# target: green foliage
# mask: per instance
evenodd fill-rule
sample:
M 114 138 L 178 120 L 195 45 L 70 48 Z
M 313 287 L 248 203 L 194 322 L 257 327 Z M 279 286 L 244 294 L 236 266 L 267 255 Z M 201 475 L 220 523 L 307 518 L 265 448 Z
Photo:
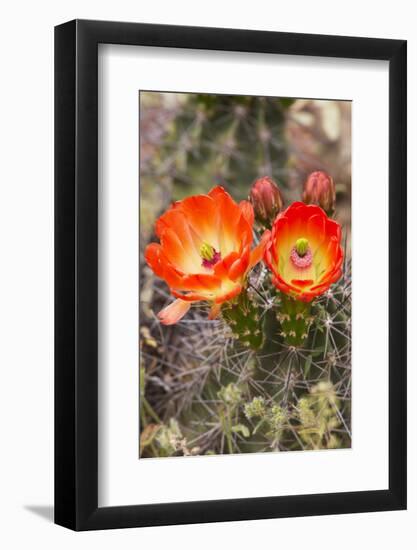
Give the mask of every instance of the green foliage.
M 297 431 L 308 449 L 335 448 L 340 446 L 339 439 L 335 432 L 341 425 L 341 420 L 339 416 L 339 400 L 336 395 L 335 389 L 331 383 L 323 381 L 311 388 L 310 394 L 299 400 L 297 410 L 297 415 L 300 425 Z
M 221 388 L 218 393 L 218 396 L 225 405 L 232 408 L 237 406 L 240 402 L 242 396 L 242 392 L 240 388 L 235 384 L 231 383 L 226 386 Z
M 244 410 L 246 417 L 250 420 L 257 417 L 262 419 L 265 415 L 266 409 L 265 400 L 262 396 L 258 396 L 253 398 L 251 402 L 244 405 Z

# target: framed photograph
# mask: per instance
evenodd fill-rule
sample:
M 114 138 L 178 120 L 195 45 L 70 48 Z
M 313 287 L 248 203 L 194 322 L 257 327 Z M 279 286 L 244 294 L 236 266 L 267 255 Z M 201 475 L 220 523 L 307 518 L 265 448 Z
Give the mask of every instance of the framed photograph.
M 86 530 L 406 509 L 406 41 L 395 40 L 77 20 L 55 28 L 55 249 L 56 265 L 55 418 L 55 523 L 76 530 Z

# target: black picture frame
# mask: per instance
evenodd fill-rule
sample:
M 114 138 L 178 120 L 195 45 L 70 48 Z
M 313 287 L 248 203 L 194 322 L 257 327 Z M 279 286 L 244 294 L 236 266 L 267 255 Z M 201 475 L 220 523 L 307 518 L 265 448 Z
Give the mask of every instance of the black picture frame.
M 204 28 L 96 21 L 74 20 L 55 27 L 55 393 L 55 523 L 76 530 L 85 530 L 332 514 L 406 509 L 406 41 L 212 28 Z M 98 45 L 105 43 L 213 50 L 249 52 L 379 60 L 389 61 L 389 488 L 385 490 L 238 499 L 113 507 L 98 507 L 98 352 L 97 347 L 98 325 L 98 62 Z

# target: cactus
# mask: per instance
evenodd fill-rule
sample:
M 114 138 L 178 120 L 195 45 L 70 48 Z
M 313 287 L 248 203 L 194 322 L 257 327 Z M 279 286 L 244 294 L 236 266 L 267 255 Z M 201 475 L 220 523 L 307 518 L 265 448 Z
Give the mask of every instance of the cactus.
M 301 346 L 308 337 L 309 330 L 314 318 L 310 315 L 311 311 L 311 304 L 302 302 L 288 295 L 281 293 L 281 306 L 277 314 L 277 319 L 279 320 L 282 330 L 281 335 L 288 344 L 292 346 Z
M 286 342 L 282 335 L 282 323 L 275 318 L 281 309 L 281 297 L 267 287 L 261 272 L 251 279 L 264 300 L 254 291 L 250 299 L 246 294 L 222 310 L 221 319 L 208 321 L 205 306 L 193 307 L 189 316 L 174 327 L 159 328 L 157 320 L 148 322 L 149 333 L 142 330 L 141 337 L 147 397 L 142 415 L 150 425 L 145 434 L 151 442 L 142 447 L 142 456 L 177 456 L 182 455 L 339 448 L 350 447 L 350 379 L 351 357 L 350 328 L 350 261 L 345 261 L 343 278 L 313 304 L 310 313 L 308 337 L 298 346 Z M 157 309 L 170 299 L 162 283 L 154 280 L 153 308 Z M 263 323 L 267 337 L 263 343 L 245 332 L 245 323 L 252 328 L 259 313 L 258 327 Z M 170 447 L 161 435 L 173 430 L 172 419 L 178 424 L 177 445 Z M 241 308 L 246 308 L 250 315 L 241 316 Z M 300 304 L 291 304 L 296 310 Z M 235 319 L 238 324 L 229 326 Z
M 171 189 L 173 199 L 178 200 L 189 194 L 192 187 L 193 192 L 205 192 L 216 183 L 223 185 L 232 184 L 236 199 L 247 198 L 249 183 L 259 176 L 269 175 L 278 179 L 285 179 L 287 154 L 283 142 L 286 109 L 294 102 L 290 98 L 279 98 L 198 94 L 177 94 L 178 108 L 177 116 L 170 124 L 158 154 L 153 156 L 154 162 L 149 162 L 142 168 L 141 175 L 144 184 L 149 180 L 158 180 Z M 141 93 L 141 102 L 144 106 L 152 98 L 152 94 Z
M 185 317 L 174 326 L 161 326 L 154 314 L 173 301 L 165 284 L 146 267 L 141 270 L 141 323 L 140 340 L 141 368 L 140 457 L 159 457 L 343 448 L 351 446 L 351 267 L 349 250 L 346 242 L 342 277 L 323 294 L 309 303 L 297 300 L 273 287 L 270 272 L 261 263 L 250 273 L 245 291 L 223 305 L 216 321 L 207 319 L 209 307 L 202 302 L 193 305 Z M 231 182 L 235 199 L 247 197 L 251 182 L 259 176 L 273 176 L 285 184 L 287 148 L 282 136 L 286 105 L 285 99 L 192 95 L 181 103 L 155 159 L 144 175 L 145 183 L 156 175 L 163 177 L 167 199 L 164 204 L 189 194 L 191 183 L 193 192 L 205 192 L 215 183 Z M 260 240 L 262 224 L 256 226 L 256 241 Z M 302 191 L 299 187 L 297 199 L 301 199 Z
M 261 308 L 246 290 L 232 301 L 225 304 L 222 308 L 221 312 L 223 318 L 231 329 L 233 336 L 236 338 L 245 346 L 255 350 L 262 348 L 264 341 L 264 336 L 263 325 L 264 321 Z

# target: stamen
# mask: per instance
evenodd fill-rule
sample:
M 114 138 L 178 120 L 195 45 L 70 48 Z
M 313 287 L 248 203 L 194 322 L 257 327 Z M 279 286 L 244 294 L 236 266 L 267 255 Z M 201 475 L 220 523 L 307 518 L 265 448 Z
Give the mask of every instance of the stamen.
M 304 254 L 305 255 L 300 255 L 295 246 L 292 250 L 290 256 L 292 262 L 295 267 L 303 269 L 310 267 L 312 263 L 312 253 L 310 248 L 308 247 Z

